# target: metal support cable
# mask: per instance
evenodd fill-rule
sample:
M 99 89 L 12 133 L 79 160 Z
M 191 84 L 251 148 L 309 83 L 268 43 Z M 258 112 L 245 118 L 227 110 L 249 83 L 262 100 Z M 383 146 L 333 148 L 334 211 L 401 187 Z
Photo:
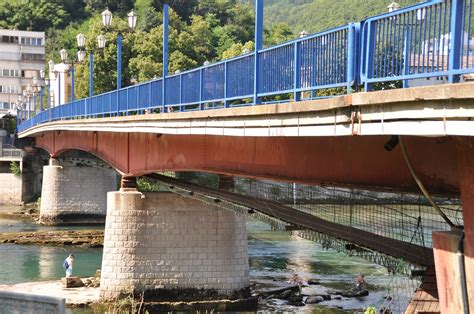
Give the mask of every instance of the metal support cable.
M 439 206 L 435 203 L 433 199 L 429 193 L 426 189 L 422 182 L 415 172 L 408 158 L 404 144 L 401 136 L 399 134 L 398 136 L 400 145 L 403 157 L 412 176 L 425 197 L 426 197 L 428 201 L 450 227 L 452 228 L 456 227 L 452 222 L 444 213 Z

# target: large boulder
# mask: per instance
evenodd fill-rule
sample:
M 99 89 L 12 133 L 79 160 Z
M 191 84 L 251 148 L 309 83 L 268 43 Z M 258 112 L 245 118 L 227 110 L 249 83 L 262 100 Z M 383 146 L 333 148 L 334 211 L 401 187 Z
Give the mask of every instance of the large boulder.
M 83 281 L 79 277 L 75 277 L 71 276 L 72 277 L 63 277 L 61 280 L 62 283 L 65 288 L 72 288 L 83 287 L 84 285 Z
M 312 295 L 314 296 L 310 296 L 306 299 L 305 303 L 308 304 L 316 304 L 324 301 L 324 298 L 322 296 Z

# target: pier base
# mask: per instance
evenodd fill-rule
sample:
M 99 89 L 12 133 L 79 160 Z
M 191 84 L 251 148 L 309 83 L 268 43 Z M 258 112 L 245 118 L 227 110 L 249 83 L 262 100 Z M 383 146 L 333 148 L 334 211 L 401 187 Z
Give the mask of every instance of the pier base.
M 118 192 L 108 192 L 108 203 L 100 288 L 101 299 L 114 299 L 130 295 L 139 298 L 143 295 L 145 301 L 186 301 L 247 298 L 249 294 L 249 271 L 247 250 L 246 217 L 191 199 L 171 193 L 163 192 L 142 194 L 133 188 L 123 188 Z
M 82 224 L 86 223 L 101 224 L 105 223 L 105 219 L 107 204 L 107 192 L 116 190 L 117 186 L 117 179 L 115 171 L 108 168 L 104 168 L 85 166 L 82 167 L 71 165 L 67 163 L 60 165 L 57 160 L 52 158 L 49 165 L 43 167 L 43 179 L 40 212 L 40 222 L 46 224 Z

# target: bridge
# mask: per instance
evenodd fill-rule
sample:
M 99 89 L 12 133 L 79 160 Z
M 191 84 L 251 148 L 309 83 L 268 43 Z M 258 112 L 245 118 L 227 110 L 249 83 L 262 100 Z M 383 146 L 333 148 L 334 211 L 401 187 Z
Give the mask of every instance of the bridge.
M 51 184 L 50 189 L 66 198 L 74 182 L 73 175 L 63 173 L 56 159 L 71 150 L 79 150 L 94 154 L 114 167 L 122 176 L 122 190 L 108 193 L 101 294 L 105 297 L 118 297 L 124 285 L 145 291 L 153 296 L 177 288 L 214 289 L 223 294 L 230 294 L 248 287 L 248 264 L 246 252 L 244 220 L 239 215 L 219 211 L 169 196 L 143 195 L 136 191 L 133 178 L 162 171 L 198 171 L 311 184 L 423 193 L 453 230 L 433 233 L 433 249 L 438 291 L 448 291 L 440 296 L 440 310 L 446 313 L 473 310 L 474 274 L 470 270 L 474 265 L 474 149 L 474 84 L 467 82 L 474 71 L 472 40 L 472 0 L 430 1 L 266 48 L 262 44 L 263 0 L 256 0 L 256 48 L 254 52 L 169 76 L 166 70 L 161 78 L 61 105 L 34 114 L 23 112 L 18 117 L 19 137 L 35 137 L 37 146 L 47 151 L 51 157 L 50 165 L 45 167 L 43 180 Z M 455 225 L 432 200 L 431 195 L 454 196 L 462 199 L 464 227 Z M 182 247 L 169 247 L 170 234 L 175 235 Z M 206 248 L 197 264 L 193 264 L 199 247 Z M 279 213 L 289 215 L 286 208 L 278 208 Z M 165 7 L 165 36 L 167 27 L 167 5 Z M 343 236 L 345 228 L 341 227 L 336 232 Z M 165 246 L 170 256 L 161 253 Z M 165 226 L 160 219 L 164 212 Z

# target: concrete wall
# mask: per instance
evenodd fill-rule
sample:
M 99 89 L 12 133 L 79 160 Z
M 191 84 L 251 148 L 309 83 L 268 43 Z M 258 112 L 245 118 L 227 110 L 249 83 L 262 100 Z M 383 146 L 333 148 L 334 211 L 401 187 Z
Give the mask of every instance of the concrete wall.
M 0 291 L 0 314 L 12 314 L 29 313 L 60 314 L 65 313 L 65 298 L 56 298 L 38 295 Z
M 115 170 L 104 167 L 74 166 L 67 164 L 63 166 L 53 165 L 43 167 L 43 180 L 41 200 L 40 217 L 41 222 L 46 223 L 103 223 L 105 219 L 107 204 L 107 192 L 116 190 L 117 186 L 117 180 Z
M 23 189 L 22 176 L 17 176 L 11 173 L 0 173 L 0 204 L 14 205 L 18 205 L 22 203 L 22 191 Z
M 167 192 L 143 193 L 135 192 L 112 192 L 108 194 L 108 204 L 100 287 L 101 297 L 106 299 L 119 297 L 121 293 L 134 291 L 136 295 L 144 291 L 146 299 L 163 300 L 203 299 L 216 294 L 228 296 L 249 286 L 248 268 L 247 239 L 245 217 L 198 201 Z

